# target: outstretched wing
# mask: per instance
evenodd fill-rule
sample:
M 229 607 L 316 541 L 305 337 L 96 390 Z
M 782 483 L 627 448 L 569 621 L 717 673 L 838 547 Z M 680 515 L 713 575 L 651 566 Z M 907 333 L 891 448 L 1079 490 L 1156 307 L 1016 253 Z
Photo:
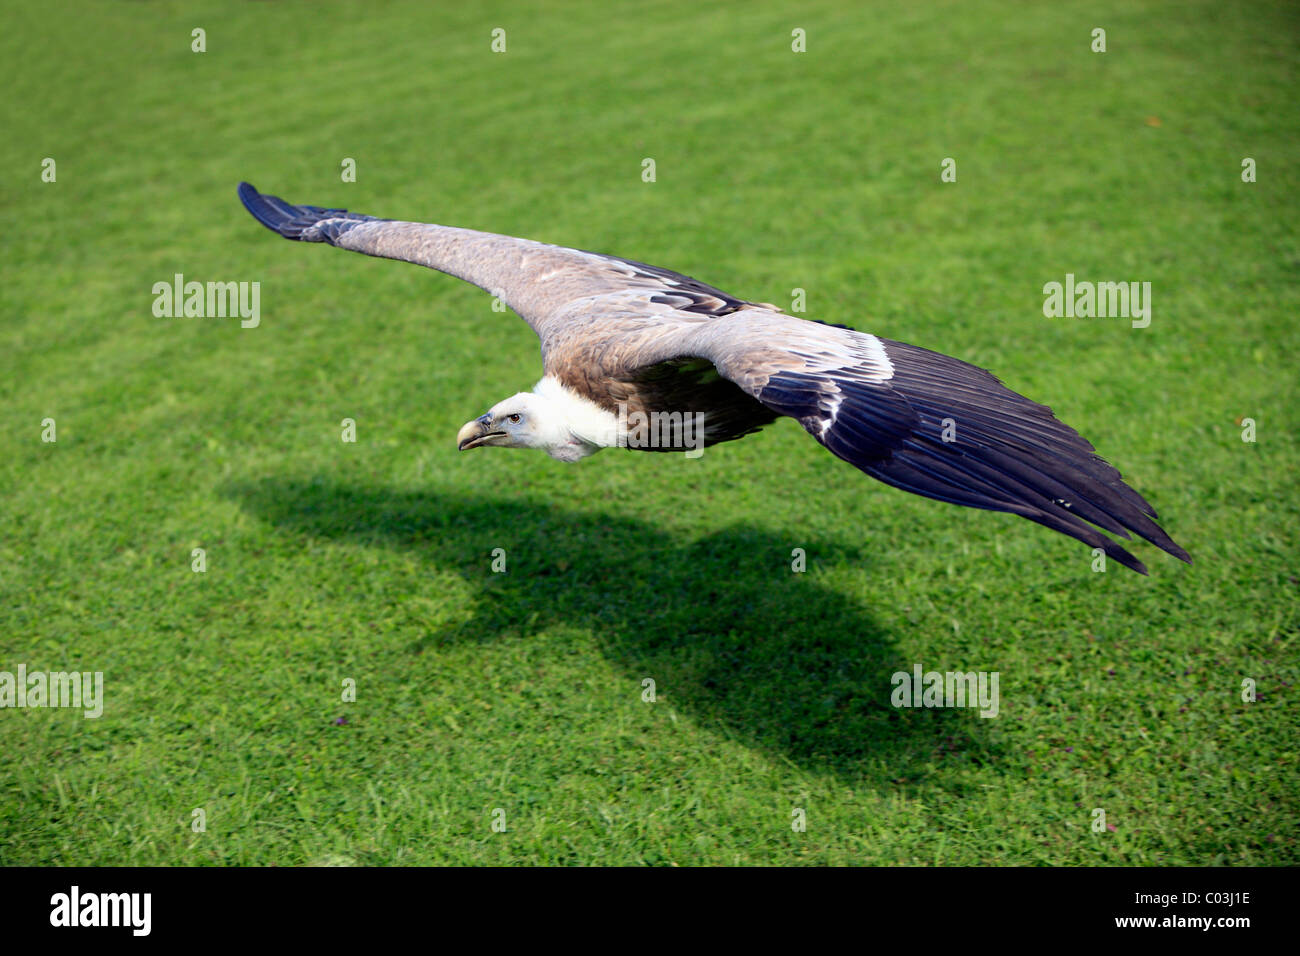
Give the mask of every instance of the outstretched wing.
M 556 315 L 579 300 L 634 292 L 655 306 L 697 314 L 725 314 L 751 305 L 697 280 L 668 270 L 617 257 L 571 249 L 524 239 L 440 225 L 386 220 L 338 209 L 291 204 L 275 196 L 260 193 L 248 183 L 240 183 L 237 194 L 250 213 L 265 226 L 283 237 L 300 241 L 321 242 L 370 255 L 419 264 L 463 279 L 501 298 L 538 332 L 544 346 L 560 324 Z
M 825 448 L 876 479 L 912 493 L 959 505 L 1017 514 L 1096 547 L 1129 568 L 1146 574 L 1143 564 L 1096 528 L 1127 538 L 1133 532 L 1189 564 L 1191 558 L 1155 523 L 1156 512 L 1079 434 L 1055 418 L 1050 409 L 1010 390 L 988 371 L 939 353 L 851 330 L 759 311 L 741 311 L 725 320 L 679 332 L 673 351 L 710 359 L 721 373 L 771 410 L 796 419 Z

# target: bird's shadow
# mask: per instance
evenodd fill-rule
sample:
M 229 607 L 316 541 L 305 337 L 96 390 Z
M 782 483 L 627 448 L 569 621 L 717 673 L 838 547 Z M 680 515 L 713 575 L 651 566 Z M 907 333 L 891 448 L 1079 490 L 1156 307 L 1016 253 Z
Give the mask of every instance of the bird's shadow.
M 810 562 L 863 561 L 857 549 L 830 541 L 800 540 L 740 525 L 684 540 L 681 532 L 599 510 L 573 510 L 526 500 L 333 484 L 328 481 L 273 479 L 226 489 L 247 510 L 276 526 L 313 538 L 358 540 L 411 553 L 434 569 L 454 572 L 475 586 L 476 594 L 460 622 L 421 636 L 408 647 L 417 654 L 455 642 L 489 642 L 502 635 L 539 635 L 555 627 L 586 628 L 627 678 L 639 704 L 642 680 L 652 678 L 659 700 L 752 747 L 778 754 L 806 768 L 884 787 L 918 784 L 946 762 L 989 761 L 995 754 L 970 713 L 893 708 L 891 675 L 912 669 L 887 634 L 857 602 L 792 567 L 792 546 L 803 547 Z

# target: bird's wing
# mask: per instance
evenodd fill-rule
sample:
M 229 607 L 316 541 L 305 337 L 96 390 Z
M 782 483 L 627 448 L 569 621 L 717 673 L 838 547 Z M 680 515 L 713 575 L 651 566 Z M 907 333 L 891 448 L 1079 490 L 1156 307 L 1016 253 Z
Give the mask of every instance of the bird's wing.
M 1018 514 L 1098 548 L 1129 568 L 1146 574 L 1145 567 L 1117 543 L 1096 531 L 1097 527 L 1128 539 L 1132 531 L 1185 562 L 1191 558 L 1155 523 L 1156 512 L 1084 438 L 1054 417 L 1050 409 L 1010 390 L 988 371 L 939 353 L 859 332 L 759 310 L 741 310 L 722 319 L 668 329 L 656 344 L 647 339 L 641 355 L 649 365 L 679 356 L 707 357 L 723 375 L 771 410 L 795 419 L 828 450 L 876 479 L 910 492 L 959 505 Z
M 260 193 L 248 183 L 240 183 L 237 194 L 250 213 L 266 227 L 288 239 L 321 242 L 370 255 L 419 264 L 463 279 L 501 298 L 538 332 L 544 346 L 558 327 L 557 315 L 576 302 L 633 291 L 644 296 L 652 310 L 717 315 L 751 306 L 718 289 L 678 273 L 626 259 L 517 238 L 439 225 L 387 220 L 336 209 L 291 204 L 275 196 Z

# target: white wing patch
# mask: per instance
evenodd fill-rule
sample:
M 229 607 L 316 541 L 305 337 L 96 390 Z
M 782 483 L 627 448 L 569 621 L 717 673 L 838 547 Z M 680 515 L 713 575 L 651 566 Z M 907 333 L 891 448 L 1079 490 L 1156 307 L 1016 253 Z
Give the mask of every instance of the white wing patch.
M 837 393 L 833 397 L 827 410 L 827 417 L 823 418 L 820 423 L 820 432 L 822 436 L 836 423 L 839 410 L 843 402 L 843 394 Z
M 882 382 L 891 379 L 894 373 L 894 366 L 888 355 L 884 346 L 876 336 L 868 333 L 854 333 L 857 337 L 866 340 L 863 344 L 869 356 L 868 360 L 877 374 L 877 380 Z

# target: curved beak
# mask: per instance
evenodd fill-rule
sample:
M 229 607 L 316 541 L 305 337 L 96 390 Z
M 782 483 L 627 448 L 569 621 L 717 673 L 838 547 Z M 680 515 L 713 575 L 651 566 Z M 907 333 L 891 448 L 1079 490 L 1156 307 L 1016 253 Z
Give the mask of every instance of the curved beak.
M 457 434 L 457 446 L 460 451 L 468 450 L 490 442 L 487 441 L 492 437 L 504 435 L 504 432 L 492 429 L 492 419 L 490 413 L 464 425 Z

